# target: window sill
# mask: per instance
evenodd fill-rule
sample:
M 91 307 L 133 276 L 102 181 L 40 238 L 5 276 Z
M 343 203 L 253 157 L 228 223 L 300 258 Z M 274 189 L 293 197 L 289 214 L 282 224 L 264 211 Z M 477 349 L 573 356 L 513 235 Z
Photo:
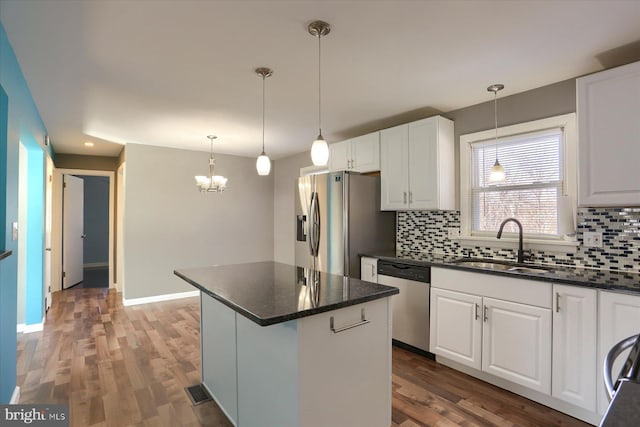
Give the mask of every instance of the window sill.
M 524 238 L 524 250 L 533 250 L 549 252 L 571 253 L 575 253 L 580 245 L 579 241 L 557 240 L 529 239 Z M 482 236 L 463 236 L 457 240 L 462 247 L 474 247 L 478 246 L 483 247 L 512 249 L 517 248 L 518 242 L 518 238 L 504 238 L 500 239 Z

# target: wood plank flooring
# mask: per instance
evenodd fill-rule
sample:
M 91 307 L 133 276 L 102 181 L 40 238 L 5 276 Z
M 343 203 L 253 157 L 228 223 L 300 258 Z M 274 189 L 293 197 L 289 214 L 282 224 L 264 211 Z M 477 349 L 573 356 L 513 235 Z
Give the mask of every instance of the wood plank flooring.
M 18 384 L 21 388 L 21 403 L 70 403 L 70 426 L 215 426 L 226 427 L 231 425 L 213 401 L 193 407 L 183 388 L 200 382 L 199 321 L 199 299 L 193 298 L 123 308 L 121 294 L 109 289 L 86 289 L 78 288 L 55 293 L 43 332 L 20 334 L 18 340 Z M 588 426 L 582 422 L 401 349 L 393 348 L 393 401 L 392 426 Z

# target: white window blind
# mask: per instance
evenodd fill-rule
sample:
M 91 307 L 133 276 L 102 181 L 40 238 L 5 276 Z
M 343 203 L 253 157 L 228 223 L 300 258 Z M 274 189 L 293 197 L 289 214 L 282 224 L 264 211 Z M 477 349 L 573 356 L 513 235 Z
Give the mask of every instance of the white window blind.
M 556 237 L 560 235 L 559 206 L 564 187 L 563 176 L 563 128 L 554 128 L 541 131 L 509 136 L 494 140 L 479 141 L 471 144 L 471 187 L 469 191 L 472 221 L 472 234 L 481 235 L 495 234 L 503 220 L 509 217 L 514 217 L 521 221 L 525 233 L 545 237 Z M 488 180 L 491 170 L 496 158 L 496 148 L 500 163 L 505 169 L 506 183 L 490 184 Z M 515 225 L 511 223 L 505 227 L 505 231 L 517 232 Z

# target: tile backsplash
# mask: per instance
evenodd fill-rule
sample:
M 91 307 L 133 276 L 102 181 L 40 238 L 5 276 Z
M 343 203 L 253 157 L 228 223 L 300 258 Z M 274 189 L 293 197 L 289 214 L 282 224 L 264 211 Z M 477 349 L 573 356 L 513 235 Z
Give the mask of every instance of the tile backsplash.
M 567 253 L 533 250 L 533 262 L 538 263 L 586 267 L 591 268 L 640 272 L 640 208 L 579 208 L 577 214 L 577 239 L 580 245 L 573 253 Z M 397 216 L 397 250 L 403 252 L 443 254 L 464 257 L 485 257 L 509 259 L 515 259 L 517 249 L 502 249 L 479 246 L 472 247 L 462 246 L 458 240 L 449 238 L 449 229 L 460 230 L 460 211 L 398 211 Z M 602 232 L 603 244 L 601 248 L 586 247 L 582 244 L 585 231 Z

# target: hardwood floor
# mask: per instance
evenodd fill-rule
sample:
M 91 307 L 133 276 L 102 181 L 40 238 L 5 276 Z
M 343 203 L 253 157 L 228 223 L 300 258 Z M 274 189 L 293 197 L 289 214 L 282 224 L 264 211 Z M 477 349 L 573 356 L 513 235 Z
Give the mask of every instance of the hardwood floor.
M 128 307 L 122 307 L 121 295 L 108 289 L 79 289 L 55 293 L 43 332 L 18 335 L 18 384 L 21 388 L 21 403 L 70 403 L 70 426 L 232 426 L 213 401 L 193 407 L 183 388 L 198 383 L 200 379 L 199 324 L 199 300 L 194 298 Z M 393 348 L 393 426 L 587 426 L 582 422 L 398 348 Z

